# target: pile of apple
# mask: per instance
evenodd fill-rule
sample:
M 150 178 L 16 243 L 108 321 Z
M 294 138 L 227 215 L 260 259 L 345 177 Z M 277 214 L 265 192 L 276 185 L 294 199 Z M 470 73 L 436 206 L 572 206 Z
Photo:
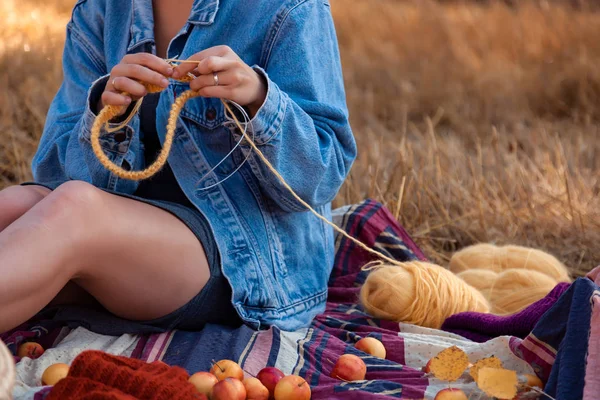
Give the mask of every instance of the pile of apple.
M 214 362 L 210 372 L 198 372 L 192 375 L 189 380 L 195 386 L 199 393 L 206 395 L 211 400 L 307 400 L 311 398 L 311 387 L 303 378 L 293 375 L 286 376 L 282 371 L 274 367 L 266 367 L 259 371 L 256 377 L 244 378 L 244 371 L 238 364 L 230 360 L 223 360 Z M 365 379 L 366 371 L 366 365 L 360 357 L 350 354 L 344 354 L 336 362 L 330 374 L 331 377 L 345 381 L 357 381 Z M 386 358 L 386 350 L 382 343 L 374 338 L 363 338 L 356 343 L 356 348 L 369 354 L 382 358 Z
M 199 392 L 212 400 L 266 400 L 270 399 L 281 400 L 285 399 L 296 400 L 309 400 L 311 396 L 311 390 L 309 385 L 303 378 L 293 375 L 286 376 L 282 371 L 274 367 L 267 367 L 260 370 L 256 377 L 244 378 L 244 371 L 236 362 L 229 360 L 214 362 L 210 372 L 198 372 L 192 375 L 189 380 Z

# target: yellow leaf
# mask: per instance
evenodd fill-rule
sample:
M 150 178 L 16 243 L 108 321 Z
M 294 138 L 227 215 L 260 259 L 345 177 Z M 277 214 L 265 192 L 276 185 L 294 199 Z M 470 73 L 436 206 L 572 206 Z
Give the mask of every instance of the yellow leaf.
M 487 395 L 504 399 L 511 399 L 515 397 L 517 393 L 517 387 L 518 383 L 517 374 L 515 371 L 496 368 L 481 368 L 478 372 L 478 377 L 477 384 L 481 390 L 483 390 Z
M 482 368 L 503 368 L 502 361 L 496 357 L 492 356 L 492 357 L 485 358 L 478 361 L 471 367 L 470 372 L 471 377 L 476 381 L 478 380 L 478 371 Z
M 454 346 L 444 350 L 431 360 L 429 369 L 437 379 L 448 381 L 455 381 L 462 376 L 469 364 L 469 360 L 467 354 L 456 346 Z

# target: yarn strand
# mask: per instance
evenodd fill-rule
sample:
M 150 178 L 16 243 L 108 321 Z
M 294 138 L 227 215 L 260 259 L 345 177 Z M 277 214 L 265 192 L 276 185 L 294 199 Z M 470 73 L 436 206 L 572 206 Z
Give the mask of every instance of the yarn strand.
M 105 124 L 105 129 L 107 133 L 113 133 L 122 129 L 128 125 L 134 117 L 139 111 L 142 105 L 143 100 L 144 98 L 142 97 L 136 101 L 134 108 L 126 119 L 115 127 L 110 127 L 107 121 Z
M 399 266 L 403 266 L 404 264 L 377 251 L 372 249 L 361 241 L 351 236 L 335 224 L 319 213 L 298 195 L 293 189 L 285 180 L 281 174 L 277 171 L 252 140 L 247 135 L 244 131 L 239 121 L 229 106 L 226 101 L 222 101 L 227 111 L 233 119 L 236 125 L 253 150 L 265 164 L 270 171 L 275 175 L 280 182 L 297 201 L 323 222 L 330 226 L 337 232 L 357 245 L 364 250 L 392 264 Z

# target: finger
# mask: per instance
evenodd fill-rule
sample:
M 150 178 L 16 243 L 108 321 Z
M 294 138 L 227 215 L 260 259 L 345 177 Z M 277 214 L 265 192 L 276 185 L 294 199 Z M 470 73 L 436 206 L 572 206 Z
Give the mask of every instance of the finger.
M 208 86 L 199 90 L 198 92 L 202 97 L 209 98 L 231 99 L 232 92 L 231 89 L 225 86 Z
M 128 64 L 132 64 L 141 65 L 146 67 L 164 76 L 170 77 L 173 72 L 173 67 L 168 63 L 164 60 L 152 54 L 148 53 L 138 53 L 136 54 L 131 54 L 127 55 L 123 58 L 122 63 Z
M 215 46 L 197 53 L 190 57 L 189 57 L 187 61 L 197 61 L 199 62 L 209 57 L 220 57 L 222 58 L 226 56 L 235 54 L 232 49 L 227 46 Z M 199 64 L 193 63 L 182 63 L 175 68 L 173 76 L 176 79 L 186 75 L 189 72 L 193 71 Z
M 218 79 L 215 79 L 215 73 L 212 73 L 199 76 L 190 83 L 190 89 L 197 91 L 205 87 L 214 86 L 237 86 L 243 82 L 242 74 L 237 71 L 233 70 L 228 70 L 220 73 L 216 73 Z
M 159 86 L 165 88 L 169 86 L 169 81 L 162 75 L 144 66 L 135 64 L 119 64 L 112 69 L 111 75 L 119 77 L 125 77 L 137 80 L 143 83 L 147 83 Z
M 197 67 L 198 74 L 210 74 L 214 72 L 226 71 L 240 65 L 236 60 L 234 60 L 221 57 L 216 57 L 212 56 L 200 61 Z
M 113 92 L 107 91 L 102 94 L 101 99 L 103 105 L 105 106 L 109 105 L 116 106 L 128 106 L 132 101 L 130 97 L 120 94 Z
M 112 87 L 113 91 L 120 92 L 125 92 L 132 95 L 135 98 L 139 98 L 145 96 L 147 92 L 146 88 L 140 83 L 129 78 L 125 77 L 117 77 L 112 80 Z

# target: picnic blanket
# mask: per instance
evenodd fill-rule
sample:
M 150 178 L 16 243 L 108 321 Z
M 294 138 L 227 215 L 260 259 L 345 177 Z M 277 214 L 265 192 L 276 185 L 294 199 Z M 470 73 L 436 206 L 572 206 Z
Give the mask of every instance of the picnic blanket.
M 56 362 L 70 362 L 83 351 L 93 349 L 150 362 L 157 360 L 186 369 L 188 373 L 209 370 L 213 359 L 231 359 L 239 362 L 245 371 L 253 375 L 267 365 L 277 367 L 287 374 L 299 374 L 312 386 L 313 399 L 434 399 L 437 393 L 449 385 L 421 372 L 428 360 L 443 349 L 455 345 L 466 351 L 472 361 L 493 355 L 501 359 L 506 367 L 522 373 L 534 373 L 547 382 L 547 392 L 560 400 L 595 399 L 600 392 L 598 351 L 600 343 L 599 287 L 590 279 L 578 279 L 541 318 L 531 333 L 523 339 L 508 335 L 495 337 L 480 344 L 453 333 L 370 318 L 358 304 L 358 292 L 368 273 L 360 268 L 373 257 L 343 237 L 337 236 L 335 264 L 329 283 L 330 290 L 326 311 L 315 319 L 310 327 L 293 332 L 287 332 L 274 327 L 268 330 L 256 332 L 244 326 L 236 329 L 208 324 L 201 332 L 175 331 L 155 334 L 110 336 L 92 332 L 89 325 L 77 327 L 73 323 L 54 319 L 37 319 L 1 337 L 14 353 L 21 341 L 34 339 L 48 349 L 41 358 L 17 360 L 17 386 L 14 392 L 15 400 L 42 400 L 52 388 L 40 386 L 40 377 L 45 368 Z M 363 203 L 335 210 L 334 221 L 352 235 L 385 254 L 399 260 L 426 259 L 423 254 L 387 209 L 375 201 L 368 200 Z M 363 358 L 368 369 L 365 382 L 345 382 L 329 377 L 334 362 L 342 353 L 353 353 Z M 354 342 L 365 336 L 377 337 L 387 347 L 388 356 L 385 360 L 372 357 L 355 349 Z M 452 384 L 452 388 L 462 388 L 470 398 L 483 399 L 472 380 L 467 376 Z

